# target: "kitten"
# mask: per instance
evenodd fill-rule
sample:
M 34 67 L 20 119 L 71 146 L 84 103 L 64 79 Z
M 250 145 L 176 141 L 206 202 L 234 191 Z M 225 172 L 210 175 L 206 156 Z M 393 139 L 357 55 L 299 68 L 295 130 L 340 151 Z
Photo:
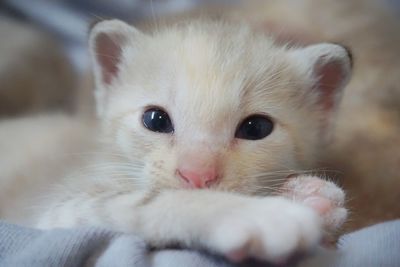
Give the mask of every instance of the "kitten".
M 349 231 L 387 220 L 400 218 L 400 181 L 399 177 L 400 167 L 400 155 L 399 151 L 400 141 L 400 85 L 400 30 L 399 9 L 388 3 L 393 1 L 365 0 L 340 1 L 328 0 L 281 0 L 279 1 L 263 1 L 257 5 L 251 4 L 234 12 L 233 16 L 249 21 L 254 25 L 274 25 L 289 36 L 294 32 L 308 43 L 315 43 L 324 40 L 331 40 L 342 43 L 351 48 L 354 54 L 355 63 L 353 76 L 344 93 L 343 100 L 340 104 L 332 131 L 332 141 L 326 148 L 326 152 L 321 159 L 321 166 L 336 170 L 343 174 L 338 177 L 345 190 L 351 197 L 347 207 L 354 211 L 351 219 L 346 227 Z
M 400 19 L 395 1 L 363 0 L 340 1 L 330 0 L 265 0 L 263 1 L 242 1 L 238 6 L 197 10 L 187 13 L 161 18 L 162 23 L 173 23 L 183 18 L 201 16 L 202 12 L 214 17 L 228 16 L 230 19 L 245 20 L 257 30 L 264 31 L 275 35 L 275 39 L 283 43 L 300 44 L 304 45 L 326 41 L 338 42 L 351 48 L 354 54 L 354 73 L 336 113 L 335 124 L 331 129 L 333 138 L 324 148 L 325 153 L 319 157 L 319 168 L 335 170 L 335 177 L 351 197 L 346 207 L 353 210 L 351 220 L 346 224 L 347 232 L 388 220 L 400 218 L 400 190 L 400 178 L 400 153 L 398 152 L 400 144 L 400 75 L 400 49 Z M 154 25 L 153 20 L 143 24 Z
M 199 20 L 159 29 L 151 33 L 144 33 L 120 21 L 112 20 L 96 23 L 89 36 L 95 79 L 99 130 L 94 132 L 100 141 L 91 163 L 67 177 L 39 211 L 37 226 L 41 228 L 66 227 L 90 225 L 139 234 L 151 245 L 158 247 L 176 243 L 189 247 L 204 248 L 236 260 L 251 257 L 278 262 L 296 252 L 309 250 L 317 244 L 324 232 L 338 228 L 347 216 L 343 206 L 344 194 L 336 185 L 313 176 L 301 175 L 301 171 L 311 167 L 328 135 L 330 120 L 351 73 L 351 61 L 348 51 L 339 45 L 324 43 L 304 47 L 277 46 L 271 37 L 254 33 L 246 25 Z M 299 172 L 299 176 L 287 179 L 292 172 Z

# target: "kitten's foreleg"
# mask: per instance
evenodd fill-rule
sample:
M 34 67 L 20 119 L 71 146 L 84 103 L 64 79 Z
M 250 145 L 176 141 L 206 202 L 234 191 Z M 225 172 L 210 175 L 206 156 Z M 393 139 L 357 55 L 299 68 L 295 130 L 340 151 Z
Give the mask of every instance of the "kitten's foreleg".
M 306 251 L 317 245 L 321 236 L 321 222 L 318 214 L 308 207 L 280 197 L 271 197 L 259 198 L 206 190 L 173 190 L 162 192 L 150 200 L 143 201 L 144 195 L 128 193 L 109 197 L 107 201 L 103 199 L 97 211 L 89 208 L 83 200 L 75 202 L 75 210 L 71 210 L 72 206 L 59 207 L 53 210 L 53 215 L 58 215 L 59 219 L 47 225 L 52 227 L 59 226 L 75 226 L 79 221 L 130 233 L 136 233 L 144 238 L 149 244 L 157 247 L 178 244 L 193 248 L 203 248 L 228 257 L 234 260 L 238 260 L 249 257 L 253 257 L 274 262 L 280 262 L 297 252 Z M 62 213 L 67 216 L 66 220 L 62 220 Z

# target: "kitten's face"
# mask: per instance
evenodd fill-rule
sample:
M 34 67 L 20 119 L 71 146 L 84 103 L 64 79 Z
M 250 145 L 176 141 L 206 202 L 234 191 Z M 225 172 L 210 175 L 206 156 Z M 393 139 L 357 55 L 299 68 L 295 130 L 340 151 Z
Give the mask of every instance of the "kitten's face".
M 107 98 L 102 116 L 104 133 L 118 152 L 123 154 L 136 171 L 131 174 L 144 189 L 181 188 L 201 188 L 206 187 L 250 193 L 269 192 L 269 187 L 292 172 L 308 167 L 313 160 L 316 149 L 320 144 L 322 130 L 321 109 L 317 95 L 310 90 L 314 82 L 295 60 L 299 57 L 295 52 L 282 48 L 275 47 L 267 37 L 253 35 L 247 28 L 205 24 L 158 33 L 151 37 L 136 33 L 135 38 L 129 37 L 121 51 L 117 74 L 107 86 Z

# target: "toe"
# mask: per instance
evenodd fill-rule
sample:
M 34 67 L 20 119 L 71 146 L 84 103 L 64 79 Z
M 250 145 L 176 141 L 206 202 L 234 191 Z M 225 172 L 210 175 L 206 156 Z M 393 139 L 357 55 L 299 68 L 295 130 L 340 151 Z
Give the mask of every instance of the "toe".
M 327 199 L 322 197 L 316 196 L 312 196 L 307 198 L 302 202 L 316 211 L 321 215 L 325 215 L 326 214 L 332 210 L 332 202 Z

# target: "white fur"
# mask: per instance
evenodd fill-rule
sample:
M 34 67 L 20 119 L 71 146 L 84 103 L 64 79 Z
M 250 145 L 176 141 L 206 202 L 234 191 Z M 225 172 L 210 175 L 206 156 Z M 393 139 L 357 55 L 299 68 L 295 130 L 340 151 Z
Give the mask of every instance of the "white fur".
M 127 232 L 136 232 L 157 247 L 175 242 L 194 247 L 203 247 L 229 256 L 236 253 L 277 262 L 297 251 L 310 249 L 318 242 L 323 230 L 320 217 L 313 210 L 302 203 L 293 203 L 289 200 L 268 196 L 283 184 L 287 175 L 311 166 L 321 143 L 322 111 L 317 100 L 318 92 L 312 91 L 316 78 L 306 74 L 320 56 L 342 60 L 347 79 L 349 58 L 335 45 L 321 45 L 299 50 L 275 45 L 270 37 L 253 33 L 247 26 L 220 22 L 199 21 L 160 30 L 150 34 L 144 34 L 121 22 L 107 21 L 95 25 L 90 38 L 97 91 L 100 122 L 98 135 L 99 145 L 88 167 L 65 180 L 49 202 L 40 210 L 39 226 L 43 228 L 94 225 Z M 208 190 L 186 191 L 176 173 L 177 166 L 190 160 L 201 160 L 205 164 L 216 161 L 222 175 L 220 182 Z M 266 114 L 274 121 L 274 129 L 270 136 L 256 142 L 234 138 L 236 127 L 245 118 L 253 114 Z M 120 46 L 122 52 L 115 60 L 119 71 L 106 84 L 103 78 L 104 70 L 98 57 L 102 51 L 97 51 L 98 34 L 106 34 Z M 163 134 L 152 132 L 145 128 L 141 121 L 144 110 L 153 105 L 163 107 L 169 114 L 174 125 L 174 134 Z M 294 59 L 293 54 L 301 55 L 302 65 Z

